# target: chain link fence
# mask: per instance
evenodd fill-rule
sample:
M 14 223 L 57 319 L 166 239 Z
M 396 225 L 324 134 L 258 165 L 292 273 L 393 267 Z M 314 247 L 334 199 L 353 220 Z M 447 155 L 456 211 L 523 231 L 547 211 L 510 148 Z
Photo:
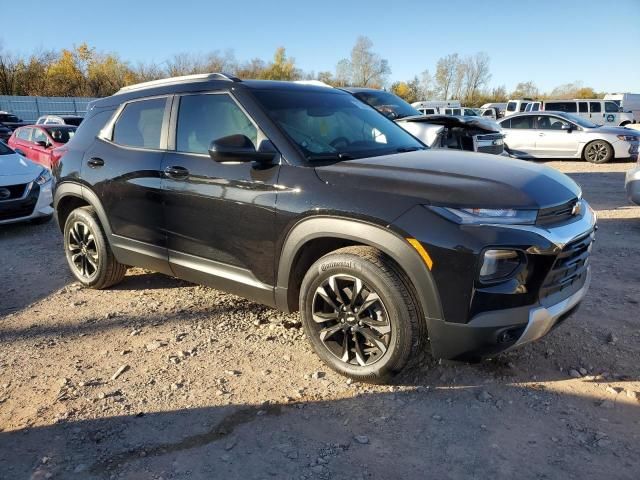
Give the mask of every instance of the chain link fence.
M 35 122 L 39 116 L 50 114 L 67 115 L 77 115 L 82 116 L 86 113 L 88 103 L 97 98 L 77 97 L 48 97 L 26 96 L 12 96 L 0 95 L 0 111 L 5 111 L 11 113 L 28 122 Z

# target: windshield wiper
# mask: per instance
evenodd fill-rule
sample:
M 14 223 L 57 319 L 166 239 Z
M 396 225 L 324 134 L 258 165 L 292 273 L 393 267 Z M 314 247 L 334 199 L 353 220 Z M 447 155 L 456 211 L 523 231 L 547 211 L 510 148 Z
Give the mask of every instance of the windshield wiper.
M 311 155 L 307 155 L 307 159 L 312 161 L 335 160 L 352 160 L 356 158 L 348 153 L 339 152 L 334 153 L 320 154 Z
M 396 153 L 402 153 L 416 151 L 421 150 L 425 150 L 425 148 L 421 147 L 413 146 L 415 147 L 400 147 L 395 150 Z

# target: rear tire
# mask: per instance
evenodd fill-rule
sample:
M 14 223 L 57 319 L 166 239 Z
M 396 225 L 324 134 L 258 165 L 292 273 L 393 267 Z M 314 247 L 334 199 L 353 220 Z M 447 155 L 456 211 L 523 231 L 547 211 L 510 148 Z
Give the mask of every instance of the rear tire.
M 106 238 L 97 215 L 93 207 L 82 207 L 74 210 L 69 214 L 64 227 L 64 245 L 66 258 L 72 273 L 83 286 L 95 289 L 104 289 L 116 284 L 124 278 L 127 268 L 116 260 Z
M 376 383 L 382 382 L 401 370 L 411 358 L 415 358 L 426 335 L 416 302 L 406 276 L 392 260 L 377 249 L 363 246 L 341 248 L 323 257 L 312 265 L 302 281 L 300 297 L 300 308 L 304 330 L 315 352 L 332 369 L 355 380 Z
M 610 144 L 603 140 L 594 140 L 586 145 L 583 152 L 583 157 L 585 160 L 595 164 L 601 164 L 609 162 L 613 157 L 613 149 Z

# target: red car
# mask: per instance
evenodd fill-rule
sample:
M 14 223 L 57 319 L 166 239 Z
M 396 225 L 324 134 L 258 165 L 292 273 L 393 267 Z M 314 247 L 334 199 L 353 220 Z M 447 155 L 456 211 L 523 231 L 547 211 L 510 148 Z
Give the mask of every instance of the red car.
M 13 133 L 7 142 L 10 147 L 27 158 L 48 168 L 52 168 L 60 158 L 60 150 L 54 150 L 64 145 L 71 139 L 75 132 L 76 127 L 67 125 L 31 125 L 18 128 Z

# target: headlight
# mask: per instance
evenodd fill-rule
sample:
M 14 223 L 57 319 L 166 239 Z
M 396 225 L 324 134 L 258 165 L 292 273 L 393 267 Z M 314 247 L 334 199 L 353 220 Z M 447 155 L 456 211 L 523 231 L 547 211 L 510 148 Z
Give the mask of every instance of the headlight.
M 52 177 L 50 171 L 47 169 L 43 169 L 42 171 L 36 179 L 35 182 L 40 185 L 44 185 L 46 183 L 51 180 Z
M 639 136 L 631 135 L 617 135 L 617 137 L 619 140 L 628 141 L 640 141 L 640 137 Z
M 479 276 L 480 281 L 485 282 L 491 282 L 508 278 L 518 269 L 522 262 L 518 252 L 511 250 L 487 250 L 484 252 L 482 264 Z
M 461 209 L 442 207 L 432 207 L 428 207 L 445 218 L 460 224 L 524 224 L 534 224 L 537 217 L 537 210 L 500 209 L 468 208 Z

